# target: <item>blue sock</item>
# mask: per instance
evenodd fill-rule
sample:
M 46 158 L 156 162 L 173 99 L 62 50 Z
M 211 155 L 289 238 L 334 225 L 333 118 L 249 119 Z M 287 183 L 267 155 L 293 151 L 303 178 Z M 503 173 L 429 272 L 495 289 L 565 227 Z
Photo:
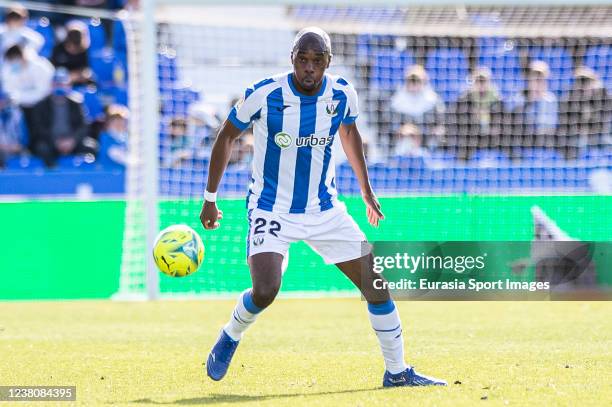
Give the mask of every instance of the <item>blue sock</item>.
M 257 316 L 262 310 L 253 303 L 251 288 L 243 292 L 239 297 L 236 305 L 228 322 L 223 329 L 233 340 L 238 341 L 242 338 L 243 332 L 256 320 Z

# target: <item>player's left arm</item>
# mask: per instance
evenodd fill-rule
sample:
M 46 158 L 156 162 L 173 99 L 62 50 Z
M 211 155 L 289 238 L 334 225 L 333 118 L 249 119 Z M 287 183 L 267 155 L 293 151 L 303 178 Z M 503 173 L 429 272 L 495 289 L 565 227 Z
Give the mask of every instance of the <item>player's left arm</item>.
M 339 129 L 339 133 L 343 148 L 350 164 L 354 171 L 358 180 L 360 186 L 362 197 L 366 205 L 367 215 L 369 223 L 377 228 L 380 220 L 384 219 L 380 204 L 370 184 L 363 146 L 362 138 L 355 122 L 346 124 L 342 124 Z

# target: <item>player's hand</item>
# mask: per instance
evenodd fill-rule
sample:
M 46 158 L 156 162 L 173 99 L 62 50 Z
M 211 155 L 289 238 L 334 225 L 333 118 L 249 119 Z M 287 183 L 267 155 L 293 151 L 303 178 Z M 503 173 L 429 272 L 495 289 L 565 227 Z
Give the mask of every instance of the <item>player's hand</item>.
M 220 226 L 219 220 L 223 219 L 223 212 L 218 209 L 215 202 L 204 201 L 200 215 L 200 219 L 204 229 L 210 230 L 214 230 Z
M 380 204 L 378 200 L 373 191 L 368 191 L 366 192 L 362 192 L 362 197 L 366 205 L 366 211 L 369 223 L 374 227 L 378 227 L 379 221 L 384 219 L 384 214 L 382 213 Z

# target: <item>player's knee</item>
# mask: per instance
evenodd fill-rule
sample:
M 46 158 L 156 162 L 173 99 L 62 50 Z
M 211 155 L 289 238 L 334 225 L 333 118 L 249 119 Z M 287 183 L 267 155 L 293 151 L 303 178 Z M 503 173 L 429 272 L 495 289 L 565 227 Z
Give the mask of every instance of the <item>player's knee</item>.
M 270 305 L 274 300 L 280 289 L 280 284 L 276 284 L 263 284 L 254 286 L 252 292 L 253 301 L 255 305 L 261 308 L 264 308 Z

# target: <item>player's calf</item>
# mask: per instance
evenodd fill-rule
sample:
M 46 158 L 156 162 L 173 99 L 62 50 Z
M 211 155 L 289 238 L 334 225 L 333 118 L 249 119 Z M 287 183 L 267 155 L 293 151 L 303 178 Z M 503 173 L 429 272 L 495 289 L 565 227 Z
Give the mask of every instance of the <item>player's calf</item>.
M 210 353 L 206 364 L 208 376 L 215 380 L 221 380 L 226 374 L 239 342 L 247 328 L 254 323 L 260 312 L 273 302 L 280 288 L 282 273 L 282 266 L 283 256 L 277 253 L 267 253 L 254 254 L 249 259 L 253 288 L 243 292 L 240 296 L 229 320 L 222 330 L 216 343 Z
M 382 289 L 376 288 L 375 280 L 384 278 L 379 274 L 373 272 L 373 258 L 372 253 L 349 261 L 335 264 L 353 283 L 360 291 L 363 297 L 369 304 L 380 304 L 385 303 L 390 300 L 390 294 L 386 288 Z
M 270 305 L 274 300 L 280 289 L 282 277 L 282 271 L 283 257 L 281 254 L 273 252 L 266 252 L 253 255 L 249 257 L 249 264 L 253 286 L 252 291 L 252 300 L 256 306 L 263 309 Z

